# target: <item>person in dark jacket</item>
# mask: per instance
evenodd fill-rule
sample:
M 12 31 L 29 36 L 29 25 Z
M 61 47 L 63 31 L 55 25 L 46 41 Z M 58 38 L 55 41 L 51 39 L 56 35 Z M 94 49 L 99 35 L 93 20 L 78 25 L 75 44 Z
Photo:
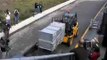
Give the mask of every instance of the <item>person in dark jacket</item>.
M 35 3 L 35 7 L 34 5 L 35 9 L 35 12 L 39 12 L 37 6 L 38 8 L 38 3 Z
M 41 4 L 39 4 L 40 8 L 40 12 L 44 11 L 43 10 L 43 5 Z
M 0 43 L 0 47 L 2 54 L 2 56 L 3 60 L 6 56 L 6 52 L 10 50 L 9 46 L 7 45 L 7 41 L 2 37 L 1 36 Z
M 75 48 L 69 52 L 74 52 L 75 54 L 75 60 L 88 60 L 88 53 L 86 49 L 85 49 L 83 45 L 84 45 L 84 42 L 79 41 L 79 46 L 76 48 Z
M 4 34 L 4 38 L 6 41 L 7 46 L 9 42 L 9 33 L 10 27 L 9 27 L 7 23 L 6 25 L 6 22 L 0 19 L 2 26 L 2 30 Z
M 6 44 L 5 45 L 6 41 L 2 38 L 0 40 L 0 47 L 2 52 L 6 52 L 6 48 L 5 50 Z
M 35 3 L 35 10 L 37 13 L 41 13 L 43 9 L 43 5 L 41 4 Z

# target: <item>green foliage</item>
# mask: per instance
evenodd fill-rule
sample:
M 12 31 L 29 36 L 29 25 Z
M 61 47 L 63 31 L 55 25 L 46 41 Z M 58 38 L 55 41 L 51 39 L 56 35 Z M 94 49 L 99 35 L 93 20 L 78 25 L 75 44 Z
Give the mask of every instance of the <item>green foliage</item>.
M 60 3 L 64 2 L 66 0 L 16 0 L 16 2 L 14 2 L 14 7 L 20 10 L 21 17 L 21 21 L 22 20 L 29 17 L 33 14 L 35 1 L 37 3 L 39 3 L 43 5 L 43 10 L 45 10 Z

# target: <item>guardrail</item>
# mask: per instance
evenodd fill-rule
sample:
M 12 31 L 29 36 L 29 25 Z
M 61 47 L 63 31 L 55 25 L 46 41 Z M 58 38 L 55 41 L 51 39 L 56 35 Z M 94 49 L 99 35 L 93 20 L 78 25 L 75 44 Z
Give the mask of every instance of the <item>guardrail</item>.
M 68 1 L 67 1 L 63 3 L 53 7 L 47 10 L 43 11 L 43 12 L 36 15 L 29 17 L 31 18 L 26 19 L 23 21 L 15 25 L 10 28 L 10 32 L 9 33 L 11 34 L 24 27 L 37 20 L 55 11 L 67 5 L 76 1 L 77 0 L 70 0 Z M 0 34 L 0 39 L 3 35 L 4 36 L 2 31 Z
M 75 55 L 72 51 L 72 53 L 68 53 L 56 54 L 49 55 L 39 56 L 26 57 L 18 58 L 6 59 L 0 59 L 3 60 L 75 60 Z

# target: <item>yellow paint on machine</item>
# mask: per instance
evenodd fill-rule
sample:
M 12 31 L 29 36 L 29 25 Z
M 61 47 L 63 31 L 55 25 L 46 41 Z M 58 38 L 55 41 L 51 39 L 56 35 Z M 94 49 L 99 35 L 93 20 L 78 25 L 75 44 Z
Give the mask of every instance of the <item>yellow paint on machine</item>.
M 68 41 L 68 37 L 66 35 L 64 38 L 64 41 L 62 42 L 67 43 Z
M 75 46 L 75 48 L 78 48 L 79 46 L 78 42 Z

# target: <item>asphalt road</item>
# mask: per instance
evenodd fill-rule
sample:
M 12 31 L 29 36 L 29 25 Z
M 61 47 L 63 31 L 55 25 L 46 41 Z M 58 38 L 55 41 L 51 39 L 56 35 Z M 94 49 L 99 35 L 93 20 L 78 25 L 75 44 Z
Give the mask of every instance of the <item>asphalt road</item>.
M 76 2 L 65 7 L 61 9 L 60 9 L 57 11 L 44 17 L 37 21 L 36 21 L 23 29 L 13 34 L 10 38 L 11 42 L 10 40 L 10 44 L 11 50 L 9 52 L 9 57 L 12 57 L 19 54 L 20 56 L 20 53 L 24 53 L 22 52 L 24 51 L 36 43 L 38 39 L 38 30 L 39 30 L 45 27 L 51 22 L 51 18 L 54 16 L 58 16 L 64 12 L 61 11 L 68 9 L 70 9 L 72 13 L 73 12 L 77 12 L 78 16 L 79 28 L 79 34 L 77 38 L 76 37 L 71 47 L 69 47 L 63 44 L 59 45 L 55 51 L 55 53 L 61 53 L 68 52 L 75 47 L 75 46 L 80 39 L 80 38 L 88 26 L 91 19 L 95 18 L 94 17 L 100 9 L 105 2 L 104 0 L 99 0 L 101 1 L 88 1 Z M 30 53 L 26 56 L 35 55 L 42 55 L 47 54 L 46 50 L 45 52 L 42 50 L 38 50 L 40 51 L 35 50 L 35 51 L 32 52 L 34 53 Z

